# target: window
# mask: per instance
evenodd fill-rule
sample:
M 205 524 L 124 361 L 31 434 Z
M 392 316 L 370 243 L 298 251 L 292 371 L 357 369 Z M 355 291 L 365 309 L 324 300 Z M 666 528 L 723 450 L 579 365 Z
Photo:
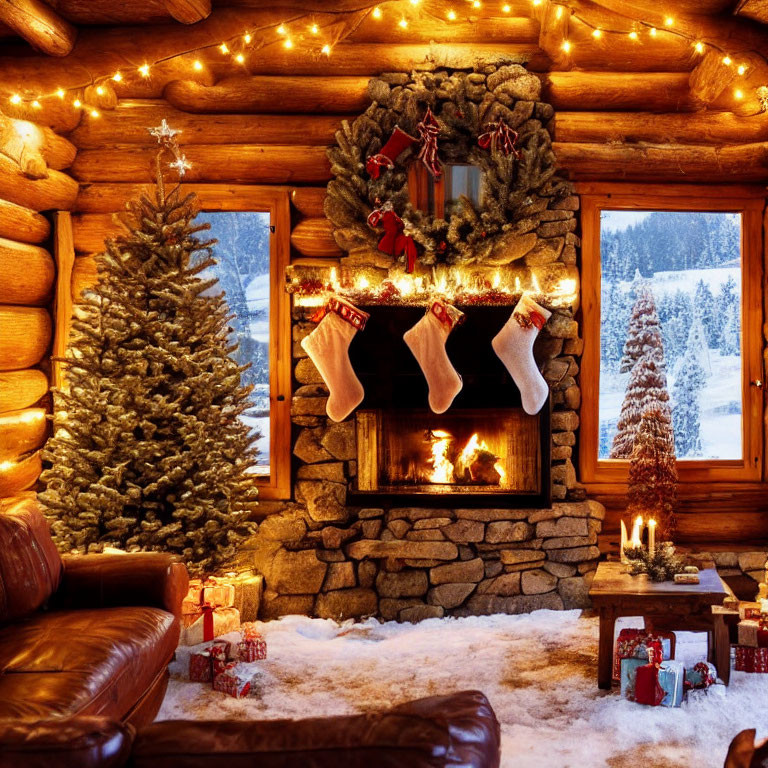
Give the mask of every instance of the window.
M 666 401 L 670 411 L 681 480 L 760 480 L 762 469 L 761 431 L 762 417 L 761 358 L 761 200 L 727 200 L 715 192 L 708 198 L 661 196 L 584 196 L 582 207 L 585 352 L 582 362 L 583 407 L 580 461 L 584 482 L 620 482 L 626 479 L 634 425 L 647 402 Z
M 241 418 L 260 436 L 257 442 L 259 454 L 253 473 L 263 498 L 287 498 L 290 494 L 290 322 L 287 294 L 284 290 L 284 277 L 288 254 L 288 199 L 284 192 L 250 188 L 233 196 L 230 189 L 213 200 L 201 195 L 202 210 L 197 221 L 210 223 L 210 237 L 218 240 L 213 252 L 218 263 L 202 276 L 217 277 L 220 283 L 211 290 L 224 290 L 233 316 L 232 325 L 235 339 L 240 345 L 235 357 L 241 365 L 251 364 L 243 376 L 243 383 L 253 385 L 254 408 Z
M 444 164 L 439 179 L 434 179 L 422 162 L 413 160 L 409 166 L 408 175 L 409 197 L 413 206 L 427 214 L 439 218 L 444 218 L 450 215 L 459 202 L 461 196 L 467 197 L 478 210 L 482 209 L 483 199 L 484 174 L 480 167 L 469 164 Z

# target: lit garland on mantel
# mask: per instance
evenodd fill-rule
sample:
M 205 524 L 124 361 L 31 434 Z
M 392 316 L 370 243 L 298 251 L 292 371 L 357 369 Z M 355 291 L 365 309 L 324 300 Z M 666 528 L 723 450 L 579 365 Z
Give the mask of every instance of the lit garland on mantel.
M 407 29 L 414 15 L 438 19 L 434 14 L 420 8 L 421 0 L 382 0 L 375 4 L 365 5 L 348 13 L 360 15 L 361 21 L 343 35 L 331 40 L 324 35 L 324 29 L 313 20 L 312 14 L 304 14 L 293 19 L 255 30 L 245 30 L 240 34 L 219 42 L 184 51 L 149 62 L 145 62 L 129 73 L 128 69 L 94 77 L 88 82 L 65 89 L 59 88 L 53 93 L 22 97 L 21 90 L 9 96 L 12 105 L 29 107 L 31 114 L 40 109 L 46 99 L 70 99 L 74 109 L 82 109 L 93 118 L 101 116 L 97 106 L 88 104 L 72 94 L 94 85 L 97 92 L 111 81 L 120 82 L 130 76 L 145 78 L 151 77 L 152 67 L 180 57 L 200 55 L 204 52 L 218 50 L 219 54 L 229 58 L 234 66 L 247 70 L 248 55 L 274 43 L 265 43 L 259 37 L 261 33 L 273 31 L 282 39 L 281 45 L 288 51 L 303 51 L 314 56 L 331 56 L 335 45 L 352 35 L 362 21 L 369 17 L 381 23 L 394 22 L 395 28 Z M 665 17 L 663 26 L 658 28 L 649 22 L 626 19 L 631 31 L 597 27 L 569 7 L 567 1 L 543 0 L 531 0 L 532 10 L 550 3 L 555 7 L 558 19 L 567 10 L 571 18 L 591 29 L 591 36 L 596 40 L 608 36 L 634 44 L 641 44 L 644 38 L 654 39 L 662 35 L 671 35 L 690 43 L 695 54 L 702 55 L 711 50 L 722 53 L 722 66 L 735 68 L 738 76 L 747 75 L 752 68 L 747 60 L 742 61 L 719 45 L 696 38 L 675 28 L 675 19 L 671 16 Z M 454 22 L 461 20 L 461 8 L 471 13 L 491 4 L 482 0 L 456 0 L 457 9 L 449 8 L 441 21 Z M 768 84 L 755 88 L 762 112 L 768 111 Z M 513 7 L 503 2 L 498 5 L 501 16 L 488 16 L 489 19 L 509 17 Z M 746 97 L 745 86 L 737 87 L 733 91 L 733 99 L 739 103 Z M 202 72 L 206 65 L 200 58 L 195 58 L 190 65 L 192 72 Z M 562 44 L 562 50 L 567 56 L 573 52 L 576 43 L 567 38 Z M 476 20 L 477 16 L 467 16 L 462 19 L 470 23 Z

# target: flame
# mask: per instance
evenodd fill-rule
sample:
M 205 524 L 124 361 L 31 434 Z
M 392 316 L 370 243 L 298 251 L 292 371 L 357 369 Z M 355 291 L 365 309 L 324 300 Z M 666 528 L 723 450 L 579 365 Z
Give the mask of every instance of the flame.
M 432 455 L 431 462 L 433 469 L 429 476 L 430 482 L 437 483 L 449 483 L 453 481 L 454 477 L 454 467 L 447 457 L 448 450 L 453 436 L 448 432 L 441 430 L 431 430 L 430 437 L 433 441 L 431 451 Z

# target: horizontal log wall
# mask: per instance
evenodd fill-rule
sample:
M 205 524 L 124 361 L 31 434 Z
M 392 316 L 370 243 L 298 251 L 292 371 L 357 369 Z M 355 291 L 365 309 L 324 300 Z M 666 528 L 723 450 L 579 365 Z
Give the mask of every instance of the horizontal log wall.
M 557 157 L 574 179 L 587 184 L 607 181 L 748 183 L 768 181 L 768 115 L 738 116 L 729 110 L 728 94 L 709 96 L 709 109 L 702 111 L 701 88 L 691 89 L 691 73 L 697 63 L 687 43 L 657 40 L 650 54 L 647 47 L 604 45 L 589 39 L 580 41 L 569 60 L 560 61 L 554 49 L 546 56 L 539 43 L 539 21 L 529 18 L 530 2 L 512 3 L 512 17 L 474 24 L 432 25 L 428 31 L 411 27 L 390 44 L 377 25 L 368 20 L 327 59 L 291 53 L 274 44 L 250 56 L 242 74 L 212 57 L 202 73 L 192 72 L 192 57 L 182 57 L 153 68 L 153 77 L 141 82 L 129 79 L 113 86 L 119 102 L 95 120 L 86 115 L 67 137 L 79 150 L 70 172 L 80 184 L 71 224 L 76 254 L 72 283 L 73 297 L 97 278 L 94 255 L 121 227 L 114 217 L 133 196 L 151 189 L 154 139 L 145 130 L 164 118 L 181 131 L 178 137 L 191 164 L 187 187 L 199 194 L 203 208 L 227 208 L 226 199 L 253 184 L 289 186 L 292 205 L 291 247 L 293 260 L 335 262 L 341 254 L 323 215 L 324 186 L 331 173 L 325 153 L 341 123 L 366 108 L 368 77 L 384 71 L 471 65 L 477 57 L 515 54 L 529 57 L 529 68 L 541 74 L 543 99 L 556 107 L 552 127 Z M 687 541 L 765 539 L 768 534 L 768 493 L 759 488 L 688 489 L 681 504 L 680 537 Z M 623 504 L 622 489 L 606 488 L 597 498 L 608 506 L 603 546 L 613 545 Z M 165 27 L 141 32 L 151 50 L 167 51 L 181 41 L 179 33 Z M 72 201 L 71 181 L 55 177 L 45 200 Z M 231 9 L 219 23 L 239 30 L 256 11 Z M 115 34 L 111 52 L 115 68 L 120 66 L 123 45 Z M 59 79 L 48 62 L 39 62 L 40 78 Z M 0 238 L 5 218 L 24 214 L 0 209 Z M 59 126 L 68 116 L 55 113 L 48 122 Z M 22 206 L 30 204 L 22 190 L 13 201 Z M 3 190 L 3 169 L 0 163 L 0 198 Z

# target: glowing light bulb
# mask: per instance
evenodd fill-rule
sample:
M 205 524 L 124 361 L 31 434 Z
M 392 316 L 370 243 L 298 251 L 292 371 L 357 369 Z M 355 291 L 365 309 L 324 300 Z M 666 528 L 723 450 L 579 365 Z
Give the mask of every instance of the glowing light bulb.
M 97 86 L 96 91 L 98 95 L 103 95 L 104 93 L 104 88 L 101 86 Z
M 326 55 L 330 55 L 331 51 L 331 49 L 330 45 L 326 44 L 322 46 L 321 52 Z
M 252 40 L 252 37 L 250 33 L 246 33 L 245 35 L 244 33 L 243 39 L 246 44 L 250 44 Z
M 447 18 L 452 21 L 456 20 L 457 16 L 454 10 L 450 9 L 447 13 Z
M 312 24 L 310 28 L 311 33 L 315 35 L 319 33 L 319 26 L 316 24 Z
M 481 8 L 482 4 L 480 1 L 481 0 L 473 0 L 473 8 L 477 9 Z
M 417 6 L 419 4 L 420 0 L 410 0 L 410 2 L 413 6 Z
M 59 88 L 56 92 L 56 95 L 61 99 L 63 99 L 65 96 L 65 92 L 63 89 Z
M 744 95 L 743 91 L 740 89 L 735 89 L 734 92 L 734 97 L 738 100 L 739 100 L 743 99 Z
M 655 27 L 651 27 L 649 30 L 649 33 L 651 37 L 656 37 L 657 33 L 657 29 Z
M 203 69 L 203 65 L 201 61 L 196 59 L 193 63 L 193 67 L 196 71 L 200 71 Z
M 15 464 L 15 462 L 9 460 L 5 460 L 5 461 L 0 462 L 0 472 L 6 471 L 12 468 Z
M 143 77 L 148 77 L 150 73 L 150 66 L 147 64 L 145 64 L 138 68 L 139 73 Z
M 277 29 L 277 33 L 281 35 L 286 35 L 287 31 L 286 27 L 282 24 L 280 25 L 279 25 Z
M 541 5 L 542 0 L 532 0 L 532 4 L 533 6 L 537 6 Z
M 638 40 L 638 33 L 635 31 L 631 31 L 628 35 L 628 36 L 631 40 L 636 41 Z
M 511 7 L 509 4 L 505 4 L 502 8 L 502 12 L 505 13 L 510 13 L 511 11 Z
M 123 76 L 120 72 L 116 72 L 113 76 L 112 79 L 116 82 L 120 82 L 123 80 Z
M 289 38 L 285 40 L 283 44 L 286 49 L 291 49 L 293 48 L 293 44 L 292 40 Z
M 101 115 L 100 114 L 96 109 L 92 109 L 90 112 L 90 115 L 95 118 L 97 118 Z
M 723 57 L 722 62 L 724 65 L 729 66 L 732 62 L 731 58 L 727 55 Z
M 563 10 L 562 6 L 558 5 L 556 11 L 556 18 L 558 19 L 562 18 Z
M 694 45 L 694 48 L 697 53 L 703 53 L 704 49 L 704 45 L 701 41 L 697 41 Z
M 20 103 L 22 100 L 19 94 L 13 94 L 10 98 L 10 103 L 15 105 Z
M 405 18 L 401 18 L 401 19 L 398 23 L 398 24 L 402 29 L 406 29 L 408 27 L 408 23 L 406 19 Z
M 229 49 L 226 43 L 222 43 L 219 47 L 220 51 L 224 54 L 225 54 L 229 53 Z
M 73 102 L 73 106 L 76 108 L 78 108 L 82 107 L 82 103 L 79 99 L 75 99 Z
M 593 38 L 598 39 L 602 38 L 602 31 L 599 29 L 594 29 L 591 34 Z
M 382 15 L 381 9 L 378 6 L 373 9 L 372 13 L 372 17 L 377 20 L 381 19 Z
M 746 69 L 745 65 L 739 65 L 737 69 L 737 73 L 741 76 L 745 73 Z
M 31 105 L 34 109 L 41 109 L 42 107 L 41 103 L 37 100 L 34 100 Z
M 241 64 L 245 62 L 245 58 L 243 54 L 242 53 L 238 53 L 235 58 L 236 61 Z
M 561 48 L 564 52 L 568 53 L 571 51 L 572 47 L 571 43 L 567 40 L 562 43 Z
M 674 24 L 674 19 L 670 16 L 666 16 L 664 22 L 665 26 L 670 27 Z

